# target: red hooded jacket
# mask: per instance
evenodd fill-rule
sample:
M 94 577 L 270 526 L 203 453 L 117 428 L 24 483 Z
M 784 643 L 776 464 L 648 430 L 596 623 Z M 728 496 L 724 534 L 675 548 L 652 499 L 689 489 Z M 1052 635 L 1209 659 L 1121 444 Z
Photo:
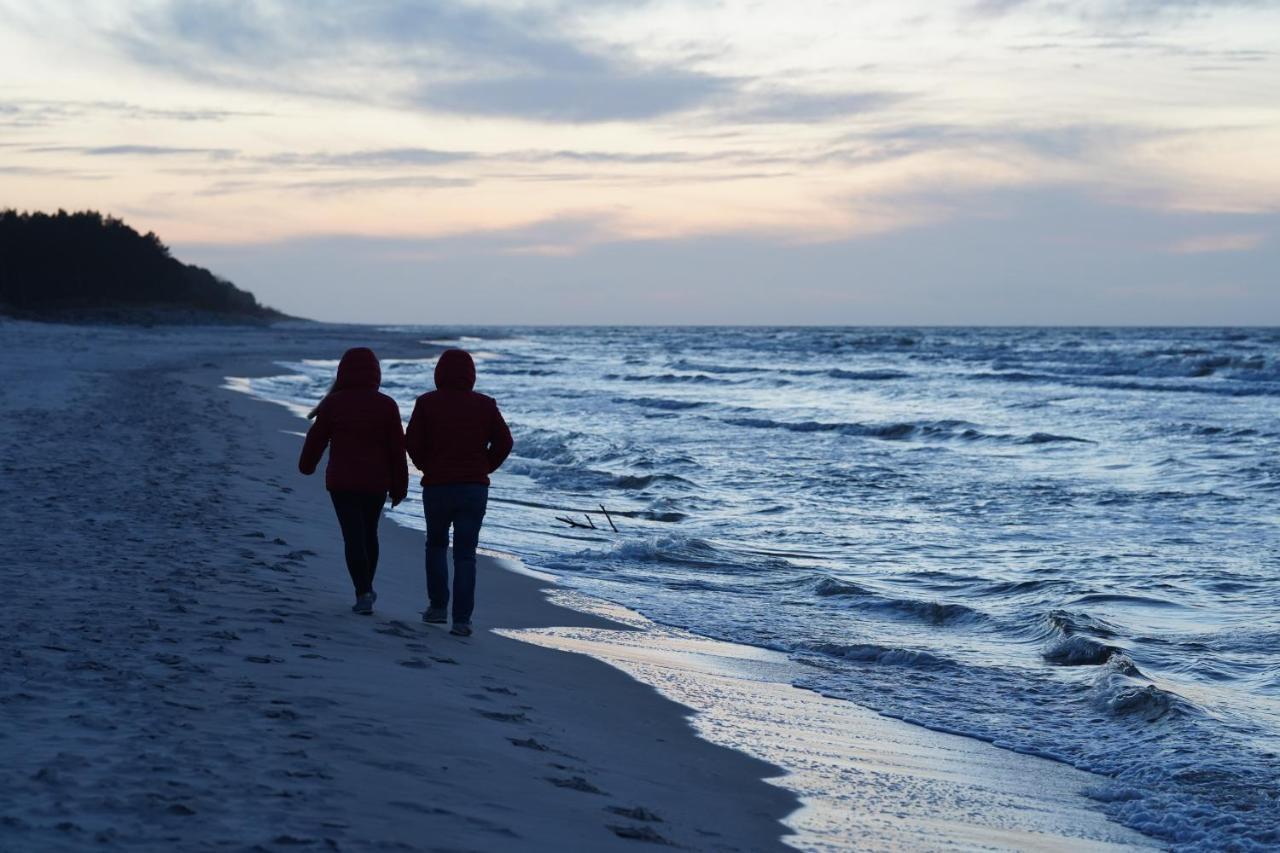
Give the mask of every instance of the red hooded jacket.
M 461 483 L 489 484 L 488 475 L 500 467 L 512 450 L 513 442 L 509 429 L 494 399 L 473 391 L 476 375 L 474 363 L 470 355 L 463 350 L 449 349 L 442 354 L 435 368 L 435 391 L 424 394 L 417 399 L 406 434 L 406 447 L 413 462 L 423 473 L 422 486 Z
M 394 503 L 403 500 L 407 492 L 408 475 L 404 451 L 404 437 L 398 407 L 392 398 L 378 391 L 381 379 L 379 362 L 371 349 L 361 347 L 348 350 L 341 359 L 333 388 L 317 408 L 315 422 L 308 431 L 298 463 L 299 470 L 308 476 L 314 472 L 327 446 L 329 450 L 329 461 L 326 470 L 326 488 L 332 491 L 349 491 L 371 493 L 390 493 Z

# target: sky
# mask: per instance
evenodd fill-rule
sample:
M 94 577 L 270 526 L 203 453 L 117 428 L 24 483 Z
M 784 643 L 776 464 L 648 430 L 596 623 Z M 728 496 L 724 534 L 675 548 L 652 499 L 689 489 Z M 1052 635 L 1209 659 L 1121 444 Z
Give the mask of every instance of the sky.
M 379 323 L 1144 324 L 1277 324 L 1280 314 L 1280 0 L 752 0 L 746 3 L 679 0 L 477 0 L 470 2 L 319 0 L 100 2 L 0 0 L 0 208 L 101 210 L 162 238 L 180 259 L 206 266 L 285 312 L 324 320 Z

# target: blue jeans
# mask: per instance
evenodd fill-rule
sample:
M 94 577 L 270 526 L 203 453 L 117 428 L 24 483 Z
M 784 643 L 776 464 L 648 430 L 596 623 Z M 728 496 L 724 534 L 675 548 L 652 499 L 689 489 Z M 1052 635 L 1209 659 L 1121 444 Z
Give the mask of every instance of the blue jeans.
M 453 559 L 454 573 L 452 620 L 456 625 L 469 623 L 473 612 L 476 575 L 476 552 L 480 530 L 487 506 L 488 487 L 482 484 L 460 483 L 423 486 L 423 503 L 427 529 L 425 557 L 428 598 L 431 608 L 445 609 L 450 601 L 448 562 L 449 528 L 453 526 Z

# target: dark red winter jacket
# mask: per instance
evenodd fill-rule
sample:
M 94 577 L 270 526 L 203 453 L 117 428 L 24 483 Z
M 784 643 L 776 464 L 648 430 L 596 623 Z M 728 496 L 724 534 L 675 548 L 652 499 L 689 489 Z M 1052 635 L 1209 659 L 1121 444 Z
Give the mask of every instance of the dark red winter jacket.
M 326 473 L 326 488 L 332 491 L 350 491 L 370 493 L 390 493 L 394 503 L 403 500 L 407 492 L 408 476 L 404 448 L 404 438 L 398 406 L 392 398 L 378 391 L 381 379 L 380 366 L 372 350 L 362 347 L 348 350 L 341 359 L 333 388 L 317 408 L 315 422 L 308 431 L 298 463 L 300 472 L 307 475 L 314 473 L 327 445 L 330 451 Z
M 423 473 L 423 486 L 456 483 L 490 484 L 488 476 L 504 462 L 514 446 L 510 431 L 494 399 L 473 391 L 476 375 L 474 363 L 470 355 L 463 350 L 451 349 L 442 354 L 435 368 L 435 382 L 437 390 L 424 394 L 417 399 L 406 434 L 406 447 L 413 462 Z

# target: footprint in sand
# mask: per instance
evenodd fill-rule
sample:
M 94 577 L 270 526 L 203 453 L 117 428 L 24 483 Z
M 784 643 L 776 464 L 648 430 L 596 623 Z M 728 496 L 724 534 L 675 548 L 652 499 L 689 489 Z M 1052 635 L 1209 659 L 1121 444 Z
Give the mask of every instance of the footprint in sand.
M 510 696 L 514 696 L 518 695 L 517 692 L 505 687 L 486 687 L 481 688 L 487 692 Z
M 606 827 L 619 837 L 626 839 L 642 841 L 667 846 L 674 846 L 673 843 L 655 831 L 651 826 L 631 826 L 607 824 Z
M 514 723 L 525 723 L 530 721 L 524 712 L 509 712 L 490 711 L 473 707 L 473 712 L 488 719 L 501 722 Z
M 649 822 L 664 822 L 660 816 L 648 809 L 639 806 L 630 808 L 621 806 L 607 806 L 605 810 L 614 814 L 634 820 Z
M 447 809 L 437 807 L 427 806 L 419 803 L 407 801 L 389 801 L 388 805 L 405 810 L 423 814 L 443 816 L 453 816 L 455 813 Z
M 572 776 L 568 777 L 545 777 L 547 781 L 556 786 L 586 793 L 597 795 L 605 795 L 605 792 L 594 785 L 581 776 Z
M 508 737 L 507 740 L 514 746 L 539 751 L 549 751 L 550 748 L 533 738 L 522 739 L 518 738 Z

